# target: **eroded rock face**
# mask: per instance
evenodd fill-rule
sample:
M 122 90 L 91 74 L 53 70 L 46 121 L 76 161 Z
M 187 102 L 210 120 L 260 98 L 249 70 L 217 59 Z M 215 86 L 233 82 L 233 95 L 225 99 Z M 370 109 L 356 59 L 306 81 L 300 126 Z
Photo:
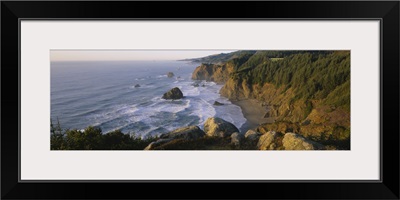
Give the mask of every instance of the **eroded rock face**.
M 278 147 L 277 140 L 277 133 L 274 131 L 270 131 L 260 136 L 259 140 L 257 144 L 257 148 L 260 150 L 274 150 Z
M 174 88 L 169 91 L 165 93 L 164 94 L 162 97 L 164 99 L 179 99 L 183 98 L 183 94 L 182 91 L 178 88 L 176 87 Z
M 239 131 L 233 124 L 222 119 L 217 117 L 213 117 L 207 119 L 204 126 L 204 130 L 206 134 L 206 135 L 216 137 L 225 137 L 230 136 L 234 133 Z
M 226 82 L 229 78 L 230 73 L 232 73 L 234 69 L 232 68 L 234 67 L 227 64 L 222 65 L 212 64 L 201 64 L 201 65 L 197 67 L 194 71 L 192 75 L 192 79 L 197 80 L 202 80 L 213 81 L 217 83 L 222 83 Z
M 284 136 L 283 141 L 282 139 L 283 146 L 285 149 L 286 150 L 323 150 L 327 149 L 323 145 L 313 141 L 309 140 L 298 134 L 292 133 L 286 133 Z
M 165 134 L 162 134 L 158 140 L 151 143 L 143 150 L 153 150 L 157 149 L 162 146 L 168 146 L 168 144 L 172 143 L 175 141 L 180 140 L 184 140 L 188 141 L 191 140 L 195 140 L 204 137 L 205 135 L 204 131 L 203 131 L 197 126 L 186 126 L 188 127 L 183 127 L 170 132 Z

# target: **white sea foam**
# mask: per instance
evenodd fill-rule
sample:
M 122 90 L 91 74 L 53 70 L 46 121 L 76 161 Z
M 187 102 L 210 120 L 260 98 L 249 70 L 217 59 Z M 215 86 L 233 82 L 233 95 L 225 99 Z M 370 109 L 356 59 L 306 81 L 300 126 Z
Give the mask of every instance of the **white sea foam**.
M 246 120 L 243 116 L 240 107 L 233 105 L 227 98 L 221 98 L 219 91 L 222 86 L 213 82 L 199 81 L 195 81 L 191 80 L 191 73 L 195 66 L 189 70 L 182 67 L 175 78 L 168 78 L 164 71 L 172 71 L 164 66 L 159 69 L 153 69 L 148 72 L 140 74 L 136 71 L 130 71 L 135 77 L 122 76 L 118 75 L 127 71 L 119 71 L 113 68 L 114 77 L 122 77 L 117 83 L 124 83 L 121 89 L 102 91 L 98 91 L 100 95 L 107 95 L 107 101 L 103 99 L 99 98 L 82 99 L 77 96 L 71 104 L 76 104 L 79 109 L 85 106 L 85 109 L 75 111 L 69 115 L 71 124 L 66 124 L 67 127 L 86 127 L 90 125 L 101 127 L 104 133 L 117 129 L 121 129 L 125 133 L 132 132 L 144 136 L 148 134 L 159 134 L 179 128 L 183 126 L 194 125 L 202 127 L 207 118 L 216 116 L 224 119 L 232 123 L 239 128 L 244 124 Z M 178 100 L 166 100 L 161 98 L 163 93 L 174 87 L 180 88 L 185 98 Z M 106 81 L 116 79 L 109 79 L 110 71 L 105 71 L 102 77 L 96 78 L 103 84 L 108 86 L 115 83 Z M 60 106 L 66 104 L 60 104 L 61 100 L 65 100 L 69 96 L 63 96 L 57 97 L 56 94 L 52 100 L 52 105 Z M 67 107 L 52 108 L 52 116 L 63 116 L 59 112 L 66 110 L 72 106 Z M 222 106 L 213 106 L 215 100 L 225 104 Z M 88 84 L 88 89 L 78 94 L 92 93 Z M 199 84 L 199 87 L 192 86 L 195 82 Z M 137 84 L 141 85 L 137 88 L 133 87 Z M 80 121 L 76 120 L 79 116 Z
M 140 86 L 139 87 L 135 87 L 136 84 L 129 86 L 130 89 L 142 89 L 151 88 L 155 88 L 155 85 L 150 84 L 146 84 L 140 85 L 139 83 Z
M 156 106 L 158 107 L 150 108 L 149 111 L 164 112 L 176 113 L 180 112 L 184 110 L 190 106 L 190 100 L 182 100 L 179 102 L 183 102 L 183 104 L 180 104 L 172 103 L 172 101 L 165 101 L 168 102 L 163 104 Z

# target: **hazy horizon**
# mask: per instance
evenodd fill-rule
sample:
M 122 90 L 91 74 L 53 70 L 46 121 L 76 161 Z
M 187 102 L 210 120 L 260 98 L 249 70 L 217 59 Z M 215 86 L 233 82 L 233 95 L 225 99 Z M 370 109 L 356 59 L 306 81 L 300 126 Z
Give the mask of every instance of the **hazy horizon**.
M 211 55 L 223 53 L 229 53 L 237 50 L 50 50 L 50 62 L 61 61 L 136 61 L 150 61 L 157 60 L 161 61 L 172 60 L 178 60 L 196 58 L 205 57 Z

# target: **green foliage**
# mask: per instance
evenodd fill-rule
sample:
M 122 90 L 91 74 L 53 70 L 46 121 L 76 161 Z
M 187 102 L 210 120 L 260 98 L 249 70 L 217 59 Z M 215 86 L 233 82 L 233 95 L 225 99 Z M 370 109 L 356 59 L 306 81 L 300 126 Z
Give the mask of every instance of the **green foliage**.
M 187 59 L 184 61 L 189 61 L 201 63 L 209 63 L 216 64 L 223 63 L 236 59 L 242 59 L 246 57 L 249 57 L 255 53 L 257 52 L 255 51 L 234 51 L 236 52 L 228 53 L 223 53 L 209 56 L 201 58 Z
M 55 127 L 51 121 L 51 150 L 143 150 L 147 145 L 156 140 L 156 138 L 152 137 L 142 139 L 142 138 L 137 136 L 133 134 L 125 134 L 118 130 L 103 134 L 101 129 L 89 126 L 84 131 L 76 130 L 62 130 L 59 124 L 59 122 Z
M 310 99 L 325 100 L 324 103 L 349 108 L 350 106 L 350 51 L 258 51 L 241 65 L 237 67 L 237 70 L 230 76 L 236 80 L 242 79 L 250 80 L 252 84 L 264 85 L 266 83 L 271 83 L 278 87 L 283 86 L 287 89 L 292 88 L 295 93 L 295 100 L 303 99 L 305 101 Z
M 347 80 L 346 82 L 338 86 L 329 94 L 325 100 L 325 104 L 334 105 L 338 107 L 340 107 L 340 106 L 344 108 L 350 112 L 350 80 Z

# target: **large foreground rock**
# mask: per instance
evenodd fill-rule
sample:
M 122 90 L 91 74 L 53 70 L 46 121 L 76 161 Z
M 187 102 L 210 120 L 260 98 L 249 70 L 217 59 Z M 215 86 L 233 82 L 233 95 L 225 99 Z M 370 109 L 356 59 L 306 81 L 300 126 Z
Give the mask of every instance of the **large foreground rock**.
M 165 134 L 162 134 L 158 140 L 151 143 L 143 150 L 145 150 L 163 149 L 159 147 L 163 146 L 166 147 L 170 143 L 174 143 L 174 141 L 180 140 L 180 141 L 184 140 L 188 141 L 191 140 L 195 140 L 205 136 L 205 133 L 199 127 L 195 126 L 190 126 L 186 127 L 180 128 Z
M 174 88 L 169 91 L 165 93 L 164 94 L 162 97 L 164 99 L 179 99 L 183 98 L 183 94 L 179 88 L 176 87 Z
M 205 136 L 205 132 L 202 130 L 197 126 L 189 126 L 181 128 L 180 128 L 165 134 L 160 135 L 160 139 L 180 139 L 191 140 L 200 138 Z
M 258 149 L 261 150 L 274 150 L 278 147 L 277 140 L 277 133 L 274 131 L 270 131 L 260 136 L 257 146 Z
M 239 131 L 233 124 L 222 119 L 217 117 L 213 117 L 207 119 L 204 126 L 204 130 L 208 136 L 221 137 L 226 137 L 231 135 L 236 132 L 240 132 Z
M 286 133 L 282 141 L 285 150 L 322 150 L 326 149 L 323 145 L 313 141 L 307 139 L 300 135 L 293 133 Z

